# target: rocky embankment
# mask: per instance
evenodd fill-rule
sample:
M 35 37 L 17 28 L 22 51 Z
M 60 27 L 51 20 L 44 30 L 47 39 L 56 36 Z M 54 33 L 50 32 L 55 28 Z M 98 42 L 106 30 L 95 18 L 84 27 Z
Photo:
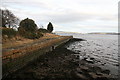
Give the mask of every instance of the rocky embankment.
M 74 39 L 72 40 L 71 40 L 67 43 L 58 47 L 54 50 L 45 54 L 40 56 L 37 60 L 32 62 L 26 66 L 21 69 L 20 69 L 4 78 L 2 79 L 4 80 L 8 80 L 10 79 L 15 80 L 13 79 L 19 80 L 17 79 L 24 80 L 28 80 L 26 79 L 33 80 L 65 80 L 69 79 L 70 80 L 78 80 L 76 79 L 83 80 L 117 80 L 110 75 L 110 71 L 108 70 L 104 70 L 97 66 L 92 65 L 90 64 L 94 64 L 93 62 L 94 58 L 92 58 L 89 60 L 88 60 L 85 58 L 81 60 L 80 61 L 78 56 L 75 55 L 78 54 L 66 49 L 65 46 L 65 45 L 69 45 L 69 43 L 77 40 L 78 42 L 78 39 Z

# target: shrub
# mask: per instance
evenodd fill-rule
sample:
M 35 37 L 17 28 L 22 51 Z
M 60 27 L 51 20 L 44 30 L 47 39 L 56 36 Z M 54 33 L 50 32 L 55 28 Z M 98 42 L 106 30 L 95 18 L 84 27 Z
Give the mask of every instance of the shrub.
M 37 32 L 37 34 L 40 38 L 41 37 L 44 35 L 40 32 Z
M 31 19 L 25 18 L 27 19 L 22 20 L 19 25 L 21 28 L 28 32 L 35 32 L 37 30 L 37 26 L 33 20 Z
M 38 30 L 37 26 L 33 20 L 31 19 L 25 18 L 27 19 L 22 20 L 19 25 L 21 26 L 18 28 L 18 30 L 20 35 L 26 38 L 33 39 L 37 39 L 41 37 L 42 36 L 44 36 L 36 31 Z
M 41 28 L 37 30 L 39 31 L 38 32 L 44 33 L 48 33 L 49 31 L 45 29 Z
M 23 36 L 23 38 L 26 34 L 27 32 L 23 29 L 25 28 L 19 27 L 18 30 L 19 35 Z
M 17 31 L 11 28 L 3 28 L 2 31 L 2 36 L 7 35 L 9 39 L 10 38 L 13 37 L 17 35 Z
M 30 33 L 26 33 L 24 36 L 25 38 L 32 39 L 37 39 L 43 36 L 41 33 L 36 33 L 28 32 Z

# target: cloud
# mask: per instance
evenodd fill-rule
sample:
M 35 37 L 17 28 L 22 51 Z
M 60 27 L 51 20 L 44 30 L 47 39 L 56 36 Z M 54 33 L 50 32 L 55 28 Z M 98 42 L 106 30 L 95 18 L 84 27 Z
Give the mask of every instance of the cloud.
M 49 22 L 50 21 L 54 23 L 54 25 L 58 25 L 56 26 L 56 30 L 68 30 L 69 32 L 69 28 L 71 30 L 79 31 L 79 27 L 80 28 L 84 31 L 89 29 L 90 31 L 95 30 L 101 30 L 105 28 L 109 30 L 111 27 L 109 26 L 117 26 L 117 4 L 118 0 L 82 0 L 4 0 L 3 2 L 2 0 L 3 6 L 9 9 L 17 16 L 21 19 L 28 17 L 35 20 L 35 22 L 39 25 L 43 24 L 43 25 Z M 116 27 L 112 27 L 112 30 L 113 29 L 117 29 Z M 84 26 L 79 26 L 82 25 Z M 103 27 L 100 26 L 105 26 Z

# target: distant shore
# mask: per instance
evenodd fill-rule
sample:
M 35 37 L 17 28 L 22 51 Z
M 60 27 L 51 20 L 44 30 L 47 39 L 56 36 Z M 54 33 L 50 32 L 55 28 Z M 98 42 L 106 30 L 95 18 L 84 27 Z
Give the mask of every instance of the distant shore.
M 85 80 L 118 80 L 114 78 L 109 74 L 111 72 L 108 70 L 102 70 L 100 67 L 96 66 L 92 66 L 89 64 L 95 64 L 91 61 L 87 61 L 86 59 L 79 61 L 79 57 L 74 55 L 78 54 L 76 53 L 66 49 L 65 46 L 68 45 L 73 42 L 78 41 L 82 41 L 82 39 L 71 39 L 71 40 L 64 44 L 63 44 L 55 49 L 55 50 L 45 53 L 47 54 L 42 55 L 35 61 L 27 65 L 23 68 L 19 70 L 18 70 L 12 74 L 9 75 L 5 78 L 2 80 L 9 79 L 19 79 L 23 80 L 27 79 L 36 80 L 36 79 L 41 80 L 59 80 L 63 80 L 67 79 L 72 80 L 76 79 Z

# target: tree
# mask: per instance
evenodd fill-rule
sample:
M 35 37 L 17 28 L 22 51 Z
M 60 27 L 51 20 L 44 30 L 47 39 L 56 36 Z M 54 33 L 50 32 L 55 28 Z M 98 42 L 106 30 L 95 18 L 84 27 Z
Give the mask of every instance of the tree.
M 19 25 L 20 26 L 19 29 L 24 29 L 24 31 L 31 32 L 35 32 L 37 30 L 37 26 L 33 20 L 28 18 L 27 18 L 23 20 L 22 20 Z
M 18 20 L 20 19 L 16 17 L 12 12 L 7 9 L 3 10 L 1 10 L 2 14 L 0 16 L 2 16 L 2 27 L 9 27 L 10 28 L 17 27 L 17 25 L 18 25 L 20 20 Z
M 53 30 L 53 26 L 51 22 L 50 21 L 47 27 L 47 30 L 50 32 L 54 31 Z
M 2 17 L 2 27 L 6 27 L 5 19 Z
M 40 32 L 36 31 L 38 30 L 37 26 L 33 20 L 28 18 L 27 18 L 23 20 L 22 20 L 19 25 L 20 27 L 18 29 L 20 35 L 26 38 L 33 39 L 37 39 L 43 36 Z

